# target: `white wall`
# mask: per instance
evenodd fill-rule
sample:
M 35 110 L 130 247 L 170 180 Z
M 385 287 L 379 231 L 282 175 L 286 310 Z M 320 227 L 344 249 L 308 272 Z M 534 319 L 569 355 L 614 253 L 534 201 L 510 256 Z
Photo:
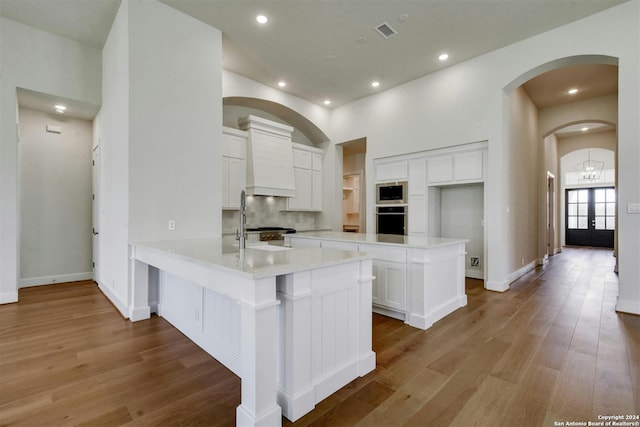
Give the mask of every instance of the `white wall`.
M 470 239 L 466 246 L 465 267 L 467 277 L 484 279 L 484 228 L 482 224 L 484 217 L 484 184 L 475 184 L 473 185 L 449 186 L 440 188 L 440 212 L 438 216 L 440 220 L 440 237 Z M 470 257 L 480 257 L 480 268 L 470 266 Z
M 128 288 L 129 194 L 129 54 L 128 40 L 129 36 L 128 1 L 123 1 L 119 9 L 102 52 L 102 86 L 103 100 L 102 107 L 94 122 L 97 142 L 100 146 L 101 159 L 99 192 L 100 214 L 99 255 L 97 261 L 99 275 L 96 280 L 102 290 L 120 311 L 125 313 L 129 302 Z
M 20 210 L 21 214 L 20 251 L 20 287 L 61 282 L 92 279 L 92 205 L 91 158 L 92 122 L 26 109 L 20 109 Z M 60 126 L 62 134 L 50 133 L 45 130 L 47 125 Z
M 221 52 L 221 32 L 159 2 L 123 0 L 103 51 L 105 100 L 97 121 L 101 131 L 102 177 L 102 199 L 104 217 L 101 223 L 101 288 L 126 317 L 129 305 L 128 242 L 133 241 L 211 237 L 221 234 L 221 172 L 219 162 L 222 127 Z M 168 231 L 168 220 L 176 221 L 176 231 Z
M 514 272 L 532 263 L 537 264 L 538 256 L 538 231 L 539 223 L 538 175 L 540 160 L 539 154 L 543 148 L 538 132 L 538 110 L 526 93 L 521 87 L 512 92 L 509 97 L 510 119 L 510 129 L 508 142 L 506 146 L 507 174 L 509 178 L 509 184 L 506 188 L 507 213 L 505 227 L 510 237 L 507 243 L 507 270 Z
M 17 301 L 19 254 L 18 232 L 19 228 L 19 211 L 17 179 L 16 89 L 18 87 L 97 105 L 101 103 L 100 86 L 101 73 L 100 66 L 100 51 L 96 49 L 33 28 L 4 18 L 0 18 L 0 38 L 1 42 L 0 57 L 1 93 L 0 104 L 0 223 L 0 303 Z
M 553 195 L 553 217 L 549 219 L 553 225 L 554 231 L 552 253 L 561 252 L 561 224 L 560 220 L 561 186 L 560 184 L 561 178 L 559 170 L 558 141 L 555 134 L 551 134 L 543 139 L 544 153 L 545 157 L 542 174 L 548 180 L 548 173 L 552 174 L 554 178 Z M 548 236 L 544 235 L 547 231 L 546 226 L 543 224 L 541 232 L 542 236 L 539 245 L 539 251 L 544 261 L 544 257 L 548 252 L 546 245 Z M 548 218 L 546 194 L 547 190 L 544 185 L 542 191 L 544 200 L 541 203 L 541 213 L 543 220 Z
M 514 177 L 508 174 L 508 149 L 509 99 L 505 94 L 535 75 L 561 65 L 568 65 L 573 59 L 563 63 L 562 59 L 584 55 L 608 55 L 619 59 L 619 198 L 622 204 L 640 201 L 640 172 L 636 166 L 640 160 L 638 145 L 640 139 L 639 108 L 640 89 L 639 40 L 640 2 L 634 0 L 570 24 L 481 56 L 378 94 L 335 109 L 332 118 L 332 140 L 343 141 L 367 137 L 368 160 L 371 166 L 374 158 L 483 140 L 489 140 L 488 160 L 489 173 L 485 188 L 487 212 L 486 222 L 488 237 L 488 288 L 505 289 L 515 266 L 512 260 L 530 256 L 526 254 L 511 255 L 508 248 L 517 244 L 514 226 L 506 229 L 509 188 Z M 640 307 L 640 268 L 635 259 L 640 251 L 640 216 L 624 214 L 619 220 L 628 237 L 620 239 L 620 307 Z M 370 201 L 374 190 L 370 184 L 367 190 Z M 370 213 L 367 224 L 373 224 L 375 218 Z
M 220 31 L 159 2 L 131 2 L 129 6 L 129 79 L 129 109 L 130 241 L 220 236 L 221 231 L 220 165 L 222 125 L 222 60 Z M 168 231 L 167 222 L 175 219 L 176 231 Z

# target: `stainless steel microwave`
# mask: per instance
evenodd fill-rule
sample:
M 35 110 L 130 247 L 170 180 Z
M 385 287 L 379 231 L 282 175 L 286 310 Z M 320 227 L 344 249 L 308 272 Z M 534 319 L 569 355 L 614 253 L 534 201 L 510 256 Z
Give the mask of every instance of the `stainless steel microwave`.
M 400 182 L 380 183 L 376 185 L 376 204 L 407 204 L 407 181 Z

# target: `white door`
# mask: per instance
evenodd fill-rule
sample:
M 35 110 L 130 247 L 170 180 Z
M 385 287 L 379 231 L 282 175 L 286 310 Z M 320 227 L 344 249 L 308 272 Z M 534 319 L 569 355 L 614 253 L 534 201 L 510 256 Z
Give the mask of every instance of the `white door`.
M 99 257 L 99 245 L 100 213 L 99 193 L 100 173 L 100 147 L 99 145 L 94 148 L 92 155 L 92 232 L 93 236 L 92 243 L 93 255 L 92 253 L 93 265 L 93 278 L 97 283 L 99 280 L 99 267 L 98 263 Z

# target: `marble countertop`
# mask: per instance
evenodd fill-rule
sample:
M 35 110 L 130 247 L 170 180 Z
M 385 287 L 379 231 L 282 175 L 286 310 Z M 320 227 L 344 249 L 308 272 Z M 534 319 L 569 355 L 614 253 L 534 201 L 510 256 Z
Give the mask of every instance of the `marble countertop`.
M 358 252 L 329 249 L 310 248 L 298 249 L 262 244 L 250 245 L 241 253 L 236 245 L 225 244 L 221 238 L 211 238 L 207 239 L 194 239 L 167 241 L 139 242 L 130 244 L 137 250 L 149 250 L 205 266 L 223 270 L 254 279 L 289 274 L 295 272 L 336 265 L 359 260 L 371 259 L 371 257 Z
M 468 239 L 460 239 L 433 237 L 409 236 L 385 234 L 361 233 L 338 232 L 330 231 L 322 231 L 320 232 L 287 235 L 287 237 L 309 239 L 338 241 L 357 244 L 368 244 L 396 246 L 411 248 L 416 248 L 425 249 L 446 246 L 468 242 Z

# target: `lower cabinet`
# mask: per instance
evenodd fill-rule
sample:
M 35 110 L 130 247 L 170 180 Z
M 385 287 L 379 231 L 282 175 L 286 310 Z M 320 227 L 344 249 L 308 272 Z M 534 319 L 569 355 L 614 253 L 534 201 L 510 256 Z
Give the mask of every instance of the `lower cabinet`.
M 398 311 L 404 313 L 406 309 L 406 264 L 402 263 L 378 260 L 373 260 L 373 276 L 374 274 L 372 301 L 374 305 Z

